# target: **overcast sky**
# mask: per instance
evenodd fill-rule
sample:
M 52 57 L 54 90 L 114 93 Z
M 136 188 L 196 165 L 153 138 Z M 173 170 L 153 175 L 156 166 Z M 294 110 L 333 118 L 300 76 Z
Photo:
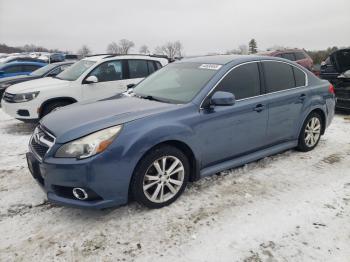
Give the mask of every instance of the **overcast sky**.
M 223 52 L 227 50 L 236 48 L 241 44 L 247 44 L 251 38 L 255 38 L 258 44 L 258 48 L 262 50 L 275 45 L 313 49 L 321 49 L 331 46 L 350 46 L 350 0 L 214 0 L 127 0 L 123 1 L 115 0 L 100 0 L 96 1 L 84 0 L 0 0 L 0 43 L 17 46 L 31 43 L 49 48 L 57 48 L 63 50 L 77 51 L 82 44 L 87 44 L 94 53 L 105 52 L 108 43 L 124 38 L 134 41 L 136 46 L 133 51 L 137 52 L 141 45 L 146 44 L 152 50 L 157 46 L 169 41 L 181 40 L 186 55 L 192 55 L 205 54 L 211 52 Z

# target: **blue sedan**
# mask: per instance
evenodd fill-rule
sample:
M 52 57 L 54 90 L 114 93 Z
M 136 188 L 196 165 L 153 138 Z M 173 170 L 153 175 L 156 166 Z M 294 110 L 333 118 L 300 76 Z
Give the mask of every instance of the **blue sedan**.
M 171 64 L 156 72 L 137 85 L 133 90 L 117 98 L 94 103 L 78 104 L 63 108 L 47 115 L 33 133 L 27 155 L 28 165 L 33 176 L 46 192 L 50 202 L 78 207 L 101 208 L 126 204 L 130 197 L 150 208 L 158 208 L 171 204 L 182 194 L 189 182 L 292 148 L 305 152 L 314 149 L 334 116 L 335 99 L 333 86 L 327 81 L 320 80 L 307 70 L 293 62 L 280 58 L 253 56 L 208 56 L 179 61 Z
M 24 62 L 12 62 L 0 65 L 0 78 L 10 77 L 14 76 L 23 75 L 28 75 L 32 72 L 48 64 L 44 63 L 36 62 L 28 62 L 22 61 Z

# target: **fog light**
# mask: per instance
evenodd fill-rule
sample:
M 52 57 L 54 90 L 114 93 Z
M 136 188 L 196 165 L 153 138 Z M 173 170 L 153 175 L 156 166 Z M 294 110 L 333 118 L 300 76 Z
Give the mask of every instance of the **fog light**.
M 84 189 L 80 188 L 73 188 L 72 192 L 74 196 L 75 197 L 80 200 L 86 200 L 88 198 L 88 194 L 87 193 Z

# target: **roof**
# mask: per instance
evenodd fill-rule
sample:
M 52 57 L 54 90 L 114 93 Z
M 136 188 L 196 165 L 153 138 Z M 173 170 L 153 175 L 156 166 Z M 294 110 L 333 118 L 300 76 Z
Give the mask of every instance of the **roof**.
M 82 59 L 94 61 L 99 61 L 109 59 L 113 59 L 118 58 L 122 59 L 126 58 L 139 59 L 147 59 L 156 60 L 163 59 L 167 60 L 167 58 L 163 56 L 153 55 L 134 54 L 124 54 L 126 55 L 118 54 L 96 54 L 98 55 L 94 55 L 88 56 Z
M 176 63 L 187 62 L 201 63 L 212 64 L 218 64 L 222 65 L 227 64 L 234 61 L 241 62 L 256 60 L 266 59 L 266 57 L 259 56 L 255 55 L 215 55 L 211 56 L 204 56 L 192 58 L 185 58 Z
M 35 65 L 44 66 L 48 64 L 46 63 L 37 62 L 25 61 L 19 61 L 17 62 L 12 62 L 1 65 L 0 66 L 1 67 L 5 67 L 5 66 L 7 67 L 9 65 Z

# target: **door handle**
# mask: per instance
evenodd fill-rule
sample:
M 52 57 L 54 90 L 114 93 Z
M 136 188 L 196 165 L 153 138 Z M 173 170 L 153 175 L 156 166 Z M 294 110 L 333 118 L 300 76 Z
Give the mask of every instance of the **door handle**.
M 306 97 L 306 95 L 305 94 L 301 94 L 299 97 L 299 100 L 304 101 Z
M 253 110 L 257 112 L 260 112 L 264 110 L 265 109 L 265 105 L 261 104 L 260 104 L 256 105 L 256 106 Z

